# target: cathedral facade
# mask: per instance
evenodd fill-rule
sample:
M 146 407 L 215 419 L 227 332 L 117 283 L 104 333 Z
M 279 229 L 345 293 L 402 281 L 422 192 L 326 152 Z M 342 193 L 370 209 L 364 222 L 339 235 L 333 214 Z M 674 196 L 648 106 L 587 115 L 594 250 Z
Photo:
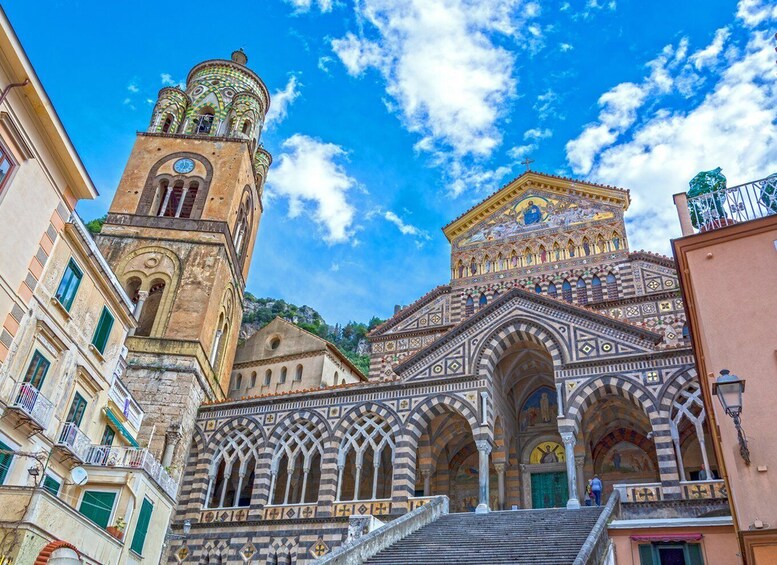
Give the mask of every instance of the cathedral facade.
M 673 501 L 687 498 L 687 481 L 716 475 L 715 459 L 708 453 L 703 411 L 674 263 L 667 257 L 629 249 L 624 219 L 630 196 L 625 190 L 527 171 L 453 221 L 443 230 L 451 245 L 450 280 L 401 310 L 369 335 L 371 362 L 368 379 L 345 383 L 307 380 L 279 391 L 233 386 L 227 398 L 204 402 L 196 416 L 173 527 L 179 533 L 188 520 L 190 533 L 171 547 L 170 563 L 309 563 L 346 541 L 350 515 L 371 515 L 385 521 L 417 508 L 437 495 L 448 495 L 452 513 L 517 508 L 577 507 L 585 502 L 585 482 L 597 473 L 608 491 L 625 484 L 645 485 L 625 491 L 626 499 Z M 251 354 L 239 348 L 240 363 L 232 371 L 230 382 L 245 382 Z M 266 335 L 267 347 L 282 345 L 283 335 Z

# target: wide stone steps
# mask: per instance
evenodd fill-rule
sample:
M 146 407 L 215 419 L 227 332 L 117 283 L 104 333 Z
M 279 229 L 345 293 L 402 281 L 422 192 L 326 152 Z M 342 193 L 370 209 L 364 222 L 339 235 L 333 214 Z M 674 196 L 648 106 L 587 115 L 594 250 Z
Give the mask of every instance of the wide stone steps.
M 446 515 L 387 548 L 364 563 L 371 565 L 491 565 L 513 564 L 528 565 L 567 565 L 573 562 L 601 513 L 602 508 L 584 507 L 576 510 L 558 509 L 503 511 L 485 514 L 463 513 Z

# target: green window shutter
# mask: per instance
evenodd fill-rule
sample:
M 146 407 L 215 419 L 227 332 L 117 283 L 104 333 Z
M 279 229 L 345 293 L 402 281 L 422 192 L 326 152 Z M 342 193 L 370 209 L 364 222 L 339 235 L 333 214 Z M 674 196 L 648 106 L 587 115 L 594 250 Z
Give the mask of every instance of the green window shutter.
M 37 349 L 34 353 L 26 374 L 25 373 L 24 381 L 29 383 L 38 390 L 40 390 L 49 367 L 50 363 Z
M 654 565 L 653 552 L 653 546 L 650 544 L 642 544 L 638 546 L 639 550 L 640 565 Z
M 104 445 L 108 446 L 112 445 L 115 437 L 115 432 L 110 426 L 106 426 L 102 438 L 100 445 Z
M 72 305 L 83 275 L 81 271 L 72 259 L 70 259 L 55 296 L 65 309 L 69 311 Z
M 58 495 L 61 484 L 60 482 L 50 475 L 45 475 L 43 482 L 42 487 L 54 496 Z
M 144 498 L 133 537 L 130 549 L 139 555 L 142 555 L 143 548 L 145 541 L 153 509 L 153 505 L 149 500 Z
M 687 552 L 689 560 L 689 565 L 704 565 L 704 561 L 702 555 L 701 545 L 697 543 L 688 543 L 687 546 Z
M 13 459 L 13 455 L 9 453 L 0 453 L 0 484 L 4 484 Z M 0 449 L 7 451 L 14 451 L 11 447 L 0 441 Z
M 106 307 L 104 307 L 101 314 L 92 342 L 93 346 L 102 354 L 104 351 L 114 322 L 114 318 Z
M 76 392 L 69 411 L 66 418 L 66 422 L 73 423 L 77 426 L 80 426 L 81 421 L 87 405 L 86 401 L 80 394 Z
M 113 508 L 116 496 L 116 492 L 90 491 L 85 491 L 79 508 L 79 512 L 86 517 L 103 528 L 107 527 Z

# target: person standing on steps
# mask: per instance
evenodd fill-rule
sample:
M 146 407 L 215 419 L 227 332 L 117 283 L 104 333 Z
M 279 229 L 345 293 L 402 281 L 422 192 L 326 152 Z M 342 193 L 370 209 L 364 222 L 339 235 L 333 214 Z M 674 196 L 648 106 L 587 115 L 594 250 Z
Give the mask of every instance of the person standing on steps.
M 598 476 L 599 475 L 594 475 L 594 476 L 591 482 L 591 490 L 594 496 L 595 500 L 596 506 L 600 506 L 601 504 L 602 482 Z

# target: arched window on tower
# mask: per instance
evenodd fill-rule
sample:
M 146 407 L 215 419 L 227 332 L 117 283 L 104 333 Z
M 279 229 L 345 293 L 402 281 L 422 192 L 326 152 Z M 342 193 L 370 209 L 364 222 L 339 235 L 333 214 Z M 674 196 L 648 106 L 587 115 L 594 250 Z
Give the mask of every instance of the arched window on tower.
M 606 276 L 607 296 L 608 300 L 619 299 L 619 292 L 618 283 L 616 278 L 614 274 L 611 272 Z
M 613 232 L 613 234 L 611 240 L 613 247 L 616 251 L 620 249 L 621 240 L 619 235 L 618 232 Z
M 173 122 L 173 116 L 170 114 L 166 114 L 163 124 L 162 123 L 161 133 L 169 133 Z
M 239 390 L 242 388 L 242 374 L 238 373 L 236 376 L 234 389 Z
M 573 302 L 573 296 L 572 287 L 568 280 L 564 280 L 562 284 L 562 297 L 565 301 L 569 302 Z
M 465 275 L 465 267 L 462 261 L 460 260 L 459 259 L 458 268 L 458 277 L 462 279 Z
M 492 295 L 492 302 L 497 299 L 500 295 L 498 291 L 499 290 L 494 290 L 493 294 Z
M 582 245 L 583 249 L 583 252 L 585 256 L 589 256 L 591 253 L 591 246 L 589 241 L 586 237 L 585 239 L 584 237 Z
M 472 296 L 468 295 L 466 300 L 465 303 L 465 314 L 466 316 L 470 316 L 474 314 L 474 301 Z
M 190 218 L 192 213 L 199 189 L 199 182 L 193 180 L 184 190 L 184 195 L 178 210 L 177 217 L 184 218 Z
M 184 188 L 184 183 L 181 179 L 174 183 L 172 189 L 165 185 L 166 190 L 159 209 L 159 216 L 170 217 L 176 217 L 180 210 Z
M 252 124 L 250 120 L 246 120 L 243 124 L 242 129 L 242 134 L 246 135 L 250 135 L 251 129 Z
M 550 297 L 556 298 L 557 296 L 557 289 L 556 285 L 552 282 L 548 284 L 547 293 Z
M 214 123 L 215 117 L 215 113 L 213 109 L 208 107 L 203 109 L 201 113 L 197 117 L 195 123 L 195 128 L 194 133 L 204 135 L 210 133 Z
M 322 432 L 310 420 L 301 420 L 296 422 L 284 433 L 275 449 L 271 462 L 271 483 L 269 504 L 283 504 L 316 503 L 318 498 L 321 476 L 321 461 L 323 454 Z
M 250 382 L 250 387 L 253 388 L 256 386 L 257 373 L 254 371 L 253 373 L 252 371 Z
M 372 413 L 366 413 L 348 430 L 341 443 L 338 454 L 338 482 L 336 500 L 358 500 L 383 499 L 391 497 L 392 478 L 395 444 L 394 436 L 389 423 L 379 415 Z
M 574 258 L 575 256 L 576 251 L 576 247 L 573 241 L 571 239 L 568 241 L 567 248 L 567 253 L 569 258 Z
M 265 373 L 264 382 L 264 386 L 269 386 L 271 383 L 272 375 L 272 371 L 271 369 L 267 369 Z
M 479 307 L 480 309 L 484 308 L 487 304 L 487 297 L 485 293 L 481 293 L 479 300 Z
M 594 276 L 592 280 L 592 298 L 594 302 L 599 302 L 603 300 L 603 291 L 601 281 L 598 276 Z
M 206 508 L 248 507 L 250 503 L 254 480 L 254 476 L 257 458 L 247 430 L 237 429 L 228 433 L 219 447 L 210 469 L 208 486 L 206 498 Z
M 151 336 L 157 317 L 164 293 L 164 290 L 166 285 L 164 281 L 160 279 L 155 279 L 152 282 L 147 295 L 138 313 L 138 324 L 134 336 L 147 337 Z
M 588 303 L 587 288 L 586 284 L 582 277 L 580 277 L 577 282 L 577 303 L 580 305 L 585 305 Z
M 470 265 L 470 274 L 473 275 L 477 274 L 477 264 L 474 258 L 473 258 Z
M 517 268 L 518 266 L 518 257 L 517 253 L 513 250 L 511 254 L 510 263 L 511 268 Z

